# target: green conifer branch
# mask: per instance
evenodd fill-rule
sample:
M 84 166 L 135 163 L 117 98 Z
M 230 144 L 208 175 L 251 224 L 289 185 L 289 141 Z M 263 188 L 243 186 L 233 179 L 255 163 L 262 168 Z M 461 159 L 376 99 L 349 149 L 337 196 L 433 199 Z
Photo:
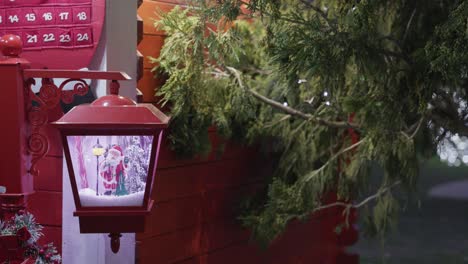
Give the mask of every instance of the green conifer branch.
M 332 121 L 326 120 L 298 110 L 280 103 L 276 101 L 266 97 L 255 91 L 251 89 L 244 84 L 240 75 L 240 72 L 232 67 L 227 66 L 226 69 L 230 71 L 233 75 L 237 81 L 241 89 L 243 89 L 255 97 L 255 98 L 264 103 L 280 110 L 286 113 L 320 125 L 337 128 L 351 128 L 359 130 L 359 126 L 353 123 L 346 122 L 342 121 Z

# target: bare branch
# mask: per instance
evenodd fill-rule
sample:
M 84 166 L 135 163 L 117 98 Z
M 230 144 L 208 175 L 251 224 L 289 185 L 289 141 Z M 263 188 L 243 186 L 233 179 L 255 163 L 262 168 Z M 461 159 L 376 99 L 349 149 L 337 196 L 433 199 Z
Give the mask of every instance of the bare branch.
M 420 129 L 424 121 L 429 114 L 429 112 L 428 112 L 424 114 L 423 115 L 417 122 L 413 124 L 405 131 L 399 131 L 409 140 L 411 140 L 416 136 Z M 412 135 L 409 135 L 410 134 Z
M 341 155 L 351 150 L 355 149 L 358 145 L 362 144 L 365 140 L 365 138 L 364 138 L 350 146 L 344 149 L 343 149 L 334 155 L 329 159 L 328 159 L 326 163 L 322 165 L 319 169 L 313 171 L 308 175 L 301 179 L 302 182 L 306 182 L 317 176 L 321 171 L 327 167 L 330 163 L 332 161 L 339 157 Z
M 380 189 L 374 194 L 366 198 L 360 202 L 359 203 L 337 202 L 335 202 L 316 207 L 311 211 L 298 215 L 292 215 L 288 217 L 288 221 L 296 217 L 302 218 L 318 211 L 330 208 L 339 207 L 344 207 L 344 209 L 343 213 L 346 214 L 346 221 L 348 224 L 349 213 L 351 208 L 359 209 L 372 201 L 377 199 L 397 186 L 401 184 L 401 181 L 397 181 L 392 184 Z
M 329 208 L 336 207 L 356 208 L 357 209 L 362 207 L 372 201 L 380 197 L 384 194 L 390 191 L 397 186 L 401 184 L 401 181 L 397 181 L 392 184 L 381 189 L 380 189 L 374 194 L 366 198 L 360 202 L 356 204 L 343 202 L 336 202 L 328 204 L 314 208 L 313 212 Z
M 402 39 L 402 43 L 404 43 L 406 40 L 409 30 L 409 28 L 410 28 L 414 17 L 416 13 L 417 9 L 415 8 L 412 12 L 412 13 L 408 22 L 406 26 L 406 28 Z
M 415 137 L 419 130 L 422 124 L 425 119 L 425 115 L 423 116 L 422 116 L 417 124 L 417 125 L 412 134 L 410 137 L 411 139 Z
M 355 124 L 343 121 L 331 121 L 320 118 L 293 108 L 282 104 L 276 101 L 266 97 L 251 89 L 245 86 L 240 75 L 239 71 L 234 68 L 230 67 L 226 67 L 236 79 L 240 87 L 248 92 L 254 96 L 254 97 L 262 102 L 267 104 L 275 108 L 279 109 L 288 114 L 294 116 L 325 126 L 337 128 L 351 128 L 359 130 L 359 127 Z

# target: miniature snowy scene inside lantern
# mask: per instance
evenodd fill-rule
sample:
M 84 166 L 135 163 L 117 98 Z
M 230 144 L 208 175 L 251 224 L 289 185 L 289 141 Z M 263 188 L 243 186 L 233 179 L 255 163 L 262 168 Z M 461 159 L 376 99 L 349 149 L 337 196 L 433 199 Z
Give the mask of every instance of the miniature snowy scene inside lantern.
M 99 98 L 89 105 L 78 105 L 53 124 L 61 133 L 65 156 L 76 209 L 73 216 L 79 216 L 80 233 L 108 233 L 111 238 L 111 247 L 114 254 L 119 251 L 121 233 L 143 232 L 145 225 L 145 217 L 151 210 L 153 202 L 151 195 L 157 165 L 159 149 L 161 143 L 163 131 L 167 127 L 170 118 L 165 115 L 152 104 L 137 104 L 133 100 L 118 95 L 119 85 L 117 81 L 111 81 L 111 94 Z
M 67 136 L 67 139 L 80 201 L 82 207 L 121 206 L 142 206 L 148 174 L 152 145 L 154 137 L 147 135 L 140 136 L 132 135 L 122 136 Z

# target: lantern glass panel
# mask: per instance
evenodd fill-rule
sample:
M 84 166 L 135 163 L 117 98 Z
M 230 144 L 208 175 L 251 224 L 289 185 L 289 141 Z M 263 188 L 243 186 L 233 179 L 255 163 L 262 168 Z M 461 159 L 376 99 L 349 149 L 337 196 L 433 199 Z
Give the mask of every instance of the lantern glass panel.
M 85 136 L 67 136 L 68 144 L 79 196 L 82 207 L 122 206 L 142 206 L 149 167 L 153 136 L 141 135 L 97 136 L 91 135 Z

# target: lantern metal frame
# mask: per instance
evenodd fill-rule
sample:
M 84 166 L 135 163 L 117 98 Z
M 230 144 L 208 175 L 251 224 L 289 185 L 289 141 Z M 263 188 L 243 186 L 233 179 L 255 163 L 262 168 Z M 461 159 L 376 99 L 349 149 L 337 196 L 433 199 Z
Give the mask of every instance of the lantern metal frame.
M 79 217 L 80 233 L 110 233 L 112 252 L 117 253 L 119 249 L 121 233 L 144 232 L 145 218 L 150 212 L 154 202 L 151 198 L 159 153 L 159 149 L 162 141 L 163 131 L 168 125 L 170 119 L 152 104 L 138 104 L 127 98 L 118 95 L 119 83 L 114 79 L 111 83 L 111 94 L 100 98 L 89 105 L 78 105 L 60 119 L 52 123 L 60 131 L 76 209 L 73 215 Z M 69 136 L 152 136 L 150 159 L 147 174 L 145 189 L 141 206 L 83 206 L 80 196 L 68 140 Z

